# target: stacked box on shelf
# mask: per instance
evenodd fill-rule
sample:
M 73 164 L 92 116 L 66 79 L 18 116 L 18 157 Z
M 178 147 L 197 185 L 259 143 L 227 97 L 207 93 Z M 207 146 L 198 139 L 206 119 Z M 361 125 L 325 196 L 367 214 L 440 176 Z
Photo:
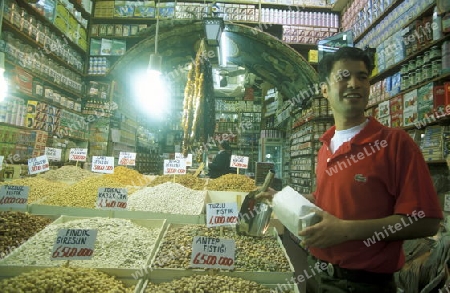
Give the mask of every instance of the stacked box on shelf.
M 424 136 L 421 140 L 421 144 L 420 144 L 422 152 L 426 161 L 434 161 L 443 160 L 444 158 L 443 148 L 444 148 L 443 142 L 444 130 L 444 126 L 428 126 L 425 130 Z
M 390 113 L 391 127 L 397 128 L 398 127 L 402 127 L 403 125 L 403 95 L 399 95 L 389 100 Z
M 417 94 L 418 102 L 418 120 L 422 122 L 427 122 L 431 120 L 434 120 L 434 114 L 433 107 L 434 109 L 433 96 L 433 83 L 428 83 L 418 89 L 418 96 Z
M 418 96 L 417 98 L 418 93 L 417 89 L 415 89 L 409 92 L 408 92 L 403 95 L 403 126 L 411 126 L 418 122 Z
M 391 125 L 390 101 L 388 100 L 389 101 L 384 101 L 379 104 L 378 107 L 377 118 L 380 123 L 386 126 L 390 127 Z

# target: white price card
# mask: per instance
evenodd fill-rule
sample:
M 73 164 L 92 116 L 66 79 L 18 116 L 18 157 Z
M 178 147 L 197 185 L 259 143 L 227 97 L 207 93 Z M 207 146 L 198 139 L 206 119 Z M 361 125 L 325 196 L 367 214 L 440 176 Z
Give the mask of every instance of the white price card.
M 58 232 L 51 254 L 51 260 L 90 260 L 93 256 L 94 248 L 98 230 L 94 229 L 60 229 Z
M 131 166 L 135 166 L 136 162 L 136 153 L 128 152 L 120 152 L 119 154 L 118 165 Z
M 232 155 L 231 158 L 230 163 L 230 167 L 245 169 L 249 168 L 248 167 L 248 165 L 249 157 L 244 156 L 240 156 Z
M 231 225 L 235 225 L 238 220 L 238 210 L 236 201 L 229 203 L 210 203 L 206 204 L 206 221 L 207 227 L 213 227 Z
M 98 156 L 93 156 L 92 159 L 92 164 L 91 171 L 93 172 L 100 173 L 113 174 L 114 172 L 114 157 Z
M 3 164 L 4 156 L 0 156 L 0 170 L 2 170 L 3 166 Z
M 192 166 L 192 154 L 188 154 L 185 158 L 182 153 L 175 153 L 175 159 L 184 159 L 186 163 L 187 168 L 188 166 Z
M 61 149 L 55 148 L 45 147 L 45 154 L 47 157 L 49 161 L 61 161 L 61 157 L 62 151 Z
M 28 159 L 28 168 L 29 174 L 36 174 L 50 170 L 49 169 L 49 164 L 48 159 L 46 155 L 45 155 L 34 158 L 32 158 Z
M 96 208 L 100 209 L 111 210 L 127 210 L 127 188 L 114 188 L 102 187 L 98 189 L 98 195 L 96 203 Z
M 186 174 L 186 161 L 183 159 L 176 159 L 174 160 L 164 160 L 164 175 L 175 175 Z
M 0 209 L 19 208 L 26 208 L 28 199 L 29 191 L 29 186 L 4 185 L 0 187 Z
M 195 236 L 193 240 L 191 257 L 190 264 L 190 268 L 202 268 L 225 269 L 234 270 L 235 254 L 235 241 L 231 239 L 226 239 L 214 238 L 203 236 Z
M 80 161 L 85 162 L 87 157 L 88 149 L 86 148 L 71 148 L 70 150 L 69 157 L 69 161 Z

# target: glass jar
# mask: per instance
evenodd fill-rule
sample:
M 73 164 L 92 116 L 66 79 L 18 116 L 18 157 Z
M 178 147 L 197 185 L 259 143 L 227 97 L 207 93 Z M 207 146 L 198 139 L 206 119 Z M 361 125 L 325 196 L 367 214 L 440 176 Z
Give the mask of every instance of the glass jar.
M 423 57 L 424 56 L 421 55 L 417 56 L 415 61 L 416 69 L 417 71 L 417 69 L 422 67 L 423 65 Z
M 441 54 L 441 48 L 438 46 L 433 46 L 430 51 L 430 61 L 432 61 L 436 59 L 440 59 L 442 55 Z
M 23 33 L 28 34 L 29 26 L 29 17 L 28 12 L 24 9 L 22 8 L 20 12 L 22 12 L 21 13 L 20 29 Z
M 423 65 L 422 76 L 422 80 L 425 81 L 431 78 L 431 65 L 430 63 Z
M 410 60 L 408 63 L 408 72 L 412 72 L 415 71 L 416 67 L 415 60 Z
M 415 78 L 416 84 L 420 84 L 423 80 L 422 79 L 422 71 L 421 67 L 417 67 L 416 71 L 415 72 Z
M 43 45 L 47 53 L 53 52 L 52 51 L 52 33 L 49 27 L 47 26 L 44 27 L 44 32 L 45 36 L 44 37 L 44 41 Z
M 429 50 L 424 52 L 423 60 L 423 64 L 428 64 L 430 61 L 430 52 Z
M 415 75 L 415 71 L 411 71 L 409 74 L 409 86 L 415 86 L 416 84 Z
M 439 60 L 433 60 L 432 63 L 431 67 L 432 75 L 431 77 L 434 78 L 440 75 L 442 67 L 442 64 L 441 59 L 437 59 Z
M 25 45 L 24 50 L 24 67 L 28 69 L 33 70 L 33 53 L 34 51 L 32 47 L 28 45 Z
M 401 75 L 401 89 L 402 91 L 407 89 L 409 86 L 409 74 L 403 74 L 405 75 Z

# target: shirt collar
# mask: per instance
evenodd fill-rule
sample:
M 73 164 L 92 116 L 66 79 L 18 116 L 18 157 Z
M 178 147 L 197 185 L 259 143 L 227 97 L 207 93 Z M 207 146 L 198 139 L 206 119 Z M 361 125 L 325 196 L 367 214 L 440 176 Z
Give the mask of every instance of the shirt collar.
M 350 143 L 360 145 L 375 141 L 380 136 L 380 132 L 384 126 L 380 123 L 373 117 L 368 117 L 369 121 L 367 125 L 353 138 L 350 141 Z M 325 132 L 320 138 L 320 141 L 329 146 L 332 138 L 334 137 L 336 127 L 333 126 Z

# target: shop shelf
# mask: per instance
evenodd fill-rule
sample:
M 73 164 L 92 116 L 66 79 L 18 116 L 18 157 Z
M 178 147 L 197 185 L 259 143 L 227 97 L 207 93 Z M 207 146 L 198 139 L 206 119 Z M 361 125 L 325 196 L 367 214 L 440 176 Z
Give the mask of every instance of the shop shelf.
M 218 275 L 221 275 L 240 278 L 256 282 L 263 285 L 278 284 L 282 284 L 286 283 L 286 280 L 290 280 L 293 276 L 294 272 L 294 268 L 289 258 L 276 229 L 272 227 L 273 228 L 268 229 L 267 234 L 273 236 L 277 241 L 286 259 L 289 262 L 290 272 L 275 272 L 253 271 L 234 271 L 218 270 L 214 272 Z M 172 281 L 173 279 L 195 275 L 206 275 L 211 274 L 212 270 L 208 269 L 199 269 L 153 268 L 149 274 L 148 280 L 155 283 L 159 283 Z M 165 236 L 171 227 L 181 227 L 184 225 L 176 224 L 168 224 L 161 241 L 159 243 L 150 264 L 151 266 L 155 262 L 157 254 L 161 247 Z

